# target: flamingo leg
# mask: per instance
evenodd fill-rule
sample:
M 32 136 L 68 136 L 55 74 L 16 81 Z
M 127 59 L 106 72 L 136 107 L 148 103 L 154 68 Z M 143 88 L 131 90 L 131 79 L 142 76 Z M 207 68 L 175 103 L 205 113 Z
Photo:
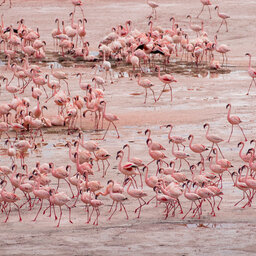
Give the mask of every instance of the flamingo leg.
M 232 127 L 229 139 L 228 140 L 229 143 L 233 132 L 233 124 Z
M 167 84 L 165 84 L 164 87 L 161 92 L 157 100 L 157 102 L 160 98 L 163 92 L 164 91 Z
M 192 209 L 192 207 L 194 202 L 192 200 L 191 205 L 191 206 L 189 210 L 182 218 L 182 219 L 186 219 L 185 218 Z
M 249 95 L 249 92 L 251 87 L 254 80 L 254 78 L 252 78 L 248 91 L 246 94 L 247 95 Z
M 60 214 L 59 219 L 57 226 L 58 227 L 59 227 L 62 215 L 62 211 L 61 206 L 59 206 L 60 210 Z
M 199 17 L 203 11 L 204 9 L 204 4 L 200 12 L 197 16 L 198 19 Z
M 116 202 L 116 206 L 114 210 L 108 219 L 109 220 L 110 220 L 116 211 L 117 209 L 118 202 Z
M 42 208 L 43 204 L 43 200 L 41 200 L 41 204 L 39 209 L 34 219 L 32 220 L 35 222 Z
M 228 28 L 226 19 L 224 20 L 225 22 L 226 28 L 226 32 L 228 32 Z
M 243 135 L 245 139 L 246 142 L 247 140 L 247 139 L 241 126 L 238 124 L 238 126 L 242 132 Z
M 126 209 L 122 202 L 120 202 L 120 203 L 124 210 L 126 215 L 127 221 L 129 219 Z
M 216 32 L 218 33 L 223 23 L 223 19 L 217 31 Z
M 155 103 L 156 102 L 155 93 L 153 89 L 149 88 L 152 92 L 154 99 Z
M 109 122 L 109 124 L 102 139 L 100 140 L 104 140 L 105 136 L 106 136 L 107 132 L 109 129 L 111 122 Z

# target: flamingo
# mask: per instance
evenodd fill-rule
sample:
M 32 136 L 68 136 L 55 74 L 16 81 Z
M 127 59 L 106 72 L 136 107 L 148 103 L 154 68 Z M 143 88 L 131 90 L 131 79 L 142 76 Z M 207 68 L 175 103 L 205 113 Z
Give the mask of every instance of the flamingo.
M 188 165 L 190 169 L 190 165 L 189 162 L 185 159 L 189 157 L 189 154 L 188 154 L 183 151 L 174 151 L 174 144 L 176 143 L 173 143 L 172 148 L 172 153 L 174 157 L 175 155 L 176 159 L 179 159 L 180 161 L 180 165 L 179 169 L 180 169 L 182 164 L 181 160 L 184 160 Z M 170 138 L 169 143 L 174 141 L 171 139 Z
M 68 79 L 68 76 L 65 72 L 61 71 L 57 71 L 53 69 L 53 64 L 50 65 L 51 70 L 51 74 L 57 79 L 59 80 L 59 84 L 62 79 L 66 84 L 67 86 L 68 93 L 70 96 L 69 86 L 66 80 Z
M 173 76 L 169 74 L 165 74 L 161 76 L 160 73 L 160 68 L 161 67 L 157 66 L 155 68 L 157 72 L 158 70 L 158 77 L 160 81 L 164 83 L 164 87 L 161 92 L 157 100 L 156 100 L 157 102 L 160 98 L 165 89 L 166 85 L 168 85 L 170 89 L 171 93 L 171 103 L 173 98 L 172 95 L 172 88 L 170 84 L 173 82 L 177 82 Z
M 216 5 L 215 10 L 217 10 L 218 17 L 219 16 L 222 20 L 222 21 L 217 31 L 217 33 L 218 33 L 223 23 L 225 22 L 226 26 L 226 32 L 228 32 L 228 28 L 226 19 L 230 18 L 230 16 L 224 13 L 220 13 L 219 10 L 219 6 L 217 6 Z
M 247 139 L 241 126 L 240 125 L 241 121 L 242 122 L 240 118 L 239 117 L 234 115 L 232 116 L 230 115 L 231 111 L 231 104 L 227 104 L 226 107 L 227 110 L 228 108 L 228 113 L 227 118 L 228 122 L 232 125 L 231 133 L 228 140 L 229 143 L 233 132 L 233 126 L 236 125 L 239 127 L 242 132 L 243 135 L 245 139 L 246 142 L 247 140 Z
M 155 14 L 155 19 L 157 19 L 157 17 L 156 8 L 160 6 L 159 5 L 153 1 L 151 1 L 147 0 L 147 4 L 152 8 L 152 13 L 149 15 L 151 16 Z
M 127 200 L 127 197 L 120 193 L 113 193 L 113 188 L 114 184 L 115 184 L 113 180 L 109 180 L 108 182 L 109 186 L 109 191 L 110 197 L 113 201 L 114 202 L 116 203 L 116 206 L 114 210 L 110 216 L 109 216 L 108 220 L 110 220 L 116 211 L 117 209 L 118 204 L 120 204 L 120 207 L 124 209 L 126 216 L 127 220 L 129 219 L 125 206 L 123 205 L 123 201 Z
M 156 101 L 155 94 L 153 89 L 151 87 L 155 86 L 154 85 L 149 79 L 141 79 L 141 73 L 139 73 L 134 76 L 137 77 L 138 77 L 138 82 L 137 80 L 138 85 L 144 88 L 146 93 L 145 92 L 145 97 L 144 104 L 146 103 L 147 95 L 147 89 L 150 89 L 152 92 L 154 99 L 155 103 Z
M 71 219 L 71 207 L 68 206 L 67 203 L 68 202 L 71 200 L 64 192 L 56 192 L 56 190 L 54 189 L 50 189 L 49 192 L 50 196 L 49 198 L 50 202 L 53 206 L 54 207 L 55 205 L 59 206 L 60 212 L 59 220 L 57 226 L 58 227 L 59 227 L 62 215 L 62 209 L 61 207 L 65 205 L 69 210 L 69 222 L 73 224 L 72 220 Z M 55 219 L 57 219 L 56 213 L 55 215 Z
M 224 60 L 226 56 L 226 66 L 227 64 L 227 57 L 226 53 L 230 51 L 230 49 L 227 45 L 223 44 L 217 46 L 217 35 L 215 35 L 215 47 L 216 51 L 222 54 L 223 60 L 222 65 L 224 64 Z
M 254 81 L 254 83 L 256 87 L 256 83 L 254 79 L 256 78 L 256 69 L 251 67 L 251 54 L 249 53 L 244 54 L 247 56 L 249 56 L 249 62 L 248 73 L 251 78 L 252 78 L 248 91 L 246 95 L 249 95 L 249 92 L 252 84 Z
M 185 150 L 185 145 L 183 143 L 187 140 L 184 137 L 172 135 L 171 134 L 173 127 L 173 125 L 171 124 L 169 124 L 164 127 L 169 128 L 170 126 L 170 130 L 168 134 L 168 139 L 171 140 L 172 140 L 172 142 L 176 144 L 179 151 L 179 144 L 181 144 L 184 148 Z M 161 129 L 164 126 L 160 126 Z
M 194 136 L 190 134 L 188 138 L 189 141 L 190 139 L 190 143 L 189 146 L 192 151 L 196 153 L 200 154 L 201 158 L 201 162 L 202 162 L 204 166 L 204 157 L 202 155 L 203 152 L 209 149 L 207 148 L 202 144 L 193 144 L 192 146 L 192 142 L 194 138 Z
M 129 186 L 128 184 L 127 192 L 129 196 L 130 194 L 130 196 L 135 198 L 138 199 L 140 205 L 139 207 L 135 209 L 135 214 L 139 209 L 139 212 L 137 218 L 139 218 L 141 213 L 141 209 L 146 203 L 146 201 L 142 198 L 148 195 L 147 194 L 146 192 L 145 192 L 141 189 L 130 189 L 131 185 L 133 181 L 131 177 L 129 177 L 125 180 L 124 184 L 127 184 L 130 180 Z
M 190 190 L 192 183 L 191 184 L 189 189 L 188 190 L 188 185 L 190 181 L 188 181 L 188 182 L 184 184 L 185 188 L 184 193 L 185 198 L 191 201 L 191 205 L 189 210 L 182 218 L 182 219 L 186 219 L 185 218 L 189 213 L 192 209 L 194 203 L 196 205 L 196 209 L 195 210 L 200 206 L 196 204 L 196 201 L 199 201 L 199 203 L 201 198 L 198 194 L 191 192 L 190 191 Z
M 210 151 L 208 156 L 210 155 L 213 149 L 213 148 L 215 144 L 218 148 L 223 158 L 224 158 L 224 157 L 220 148 L 219 147 L 218 143 L 223 142 L 221 141 L 225 141 L 223 139 L 214 134 L 209 135 L 209 133 L 210 125 L 207 123 L 206 122 L 203 126 L 203 128 L 204 128 L 208 127 L 206 133 L 205 138 L 206 136 L 206 139 L 210 141 L 211 143 L 212 141 L 212 144 L 211 151 Z
M 207 6 L 208 8 L 209 13 L 210 17 L 211 20 L 211 13 L 209 5 L 210 7 L 211 3 L 210 0 L 200 0 L 203 6 L 200 12 L 197 16 L 198 19 L 199 17 L 203 11 L 205 6 Z
M 148 146 L 150 146 L 151 150 L 166 150 L 161 144 L 157 142 L 153 142 L 151 138 L 151 131 L 152 130 L 149 129 L 145 130 L 145 135 L 149 134 L 148 135 L 147 141 L 149 139 L 150 139 L 150 143 L 147 143 Z
M 103 137 L 102 139 L 103 141 L 111 124 L 113 124 L 113 125 L 115 129 L 117 134 L 117 138 L 120 138 L 120 136 L 117 129 L 116 124 L 115 126 L 114 121 L 116 121 L 120 119 L 115 115 L 111 113 L 107 113 L 106 115 L 106 103 L 105 101 L 101 101 L 100 104 L 104 106 L 103 117 L 105 120 L 109 122 L 109 124 Z
M 197 38 L 200 31 L 203 31 L 203 21 L 201 21 L 201 26 L 200 26 L 196 24 L 191 24 L 191 19 L 192 19 L 190 15 L 187 15 L 187 18 L 190 18 L 189 26 L 191 30 L 195 31 L 197 35 Z
M 13 204 L 17 207 L 19 216 L 19 221 L 23 221 L 22 220 L 20 213 L 20 207 L 15 203 L 20 200 L 20 197 L 15 194 L 11 192 L 7 192 L 5 189 L 6 185 L 7 185 L 7 181 L 6 180 L 2 180 L 0 183 L 0 185 L 3 185 L 3 187 L 0 193 L 1 196 L 3 201 L 8 204 L 3 208 L 5 209 L 8 205 L 9 207 L 9 211 L 10 212 L 6 213 L 6 218 L 4 222 L 7 222 L 8 219 L 11 211 L 11 204 Z

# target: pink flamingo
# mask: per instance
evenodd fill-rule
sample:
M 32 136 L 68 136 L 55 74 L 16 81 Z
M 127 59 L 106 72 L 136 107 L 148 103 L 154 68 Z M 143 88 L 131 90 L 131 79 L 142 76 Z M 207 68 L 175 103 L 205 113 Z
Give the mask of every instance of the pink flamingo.
M 64 192 L 56 192 L 55 189 L 50 189 L 49 192 L 50 196 L 49 198 L 50 202 L 53 206 L 53 209 L 55 205 L 59 206 L 60 212 L 59 220 L 57 226 L 58 227 L 59 227 L 62 215 L 62 209 L 61 207 L 65 205 L 69 210 L 69 222 L 73 224 L 72 220 L 71 219 L 71 207 L 68 206 L 67 203 L 68 202 L 71 200 Z M 55 221 L 57 218 L 56 213 L 55 215 Z
M 243 148 L 244 150 L 245 143 L 243 142 L 239 142 L 237 146 L 238 147 L 240 147 L 241 144 L 242 146 L 239 152 L 239 155 L 242 160 L 243 161 L 249 163 L 251 156 L 250 154 L 242 154 Z
M 155 19 L 157 19 L 157 17 L 156 8 L 160 6 L 159 5 L 153 1 L 151 1 L 147 0 L 147 4 L 152 8 L 152 13 L 148 16 L 151 16 L 155 14 Z
M 148 129 L 146 130 L 145 131 L 145 135 L 149 134 L 148 135 L 148 139 L 151 139 L 150 144 L 148 142 L 147 145 L 150 146 L 151 150 L 166 150 L 160 143 L 152 141 L 151 136 L 151 131 L 152 130 Z
M 128 158 L 127 156 L 128 162 L 132 162 L 133 163 L 139 167 L 144 166 L 144 164 L 142 160 L 136 157 L 130 158 L 130 146 L 129 144 L 125 144 L 123 147 L 124 150 L 127 146 L 128 150 Z
M 224 158 L 224 157 L 220 148 L 219 147 L 218 143 L 223 142 L 221 141 L 225 141 L 223 139 L 214 134 L 209 135 L 209 133 L 210 125 L 207 123 L 206 122 L 203 126 L 203 128 L 209 127 L 207 129 L 206 136 L 205 134 L 206 139 L 210 141 L 211 143 L 212 141 L 212 144 L 211 151 L 210 151 L 208 156 L 210 155 L 213 149 L 213 148 L 215 144 L 218 148 L 223 158 Z
M 116 159 L 120 158 L 120 160 L 118 166 L 118 170 L 126 176 L 126 177 L 131 176 L 133 179 L 136 186 L 137 188 L 137 184 L 135 178 L 134 180 L 134 176 L 139 175 L 141 179 L 141 187 L 142 185 L 142 179 L 141 174 L 135 169 L 138 169 L 138 166 L 133 163 L 129 162 L 127 162 L 124 164 L 122 164 L 123 159 L 124 155 L 123 149 L 117 152 L 117 154 Z
M 158 150 L 152 150 L 151 146 L 152 140 L 153 139 L 147 139 L 147 143 L 149 150 L 149 154 L 150 156 L 153 160 L 148 163 L 147 166 L 148 166 L 155 161 L 161 160 L 159 161 L 162 162 L 162 161 L 165 162 L 163 159 L 167 158 L 167 157 L 162 151 Z M 157 171 L 158 173 L 158 168 Z
M 131 185 L 133 181 L 131 177 L 129 177 L 125 180 L 124 184 L 127 184 L 130 180 L 129 186 L 128 184 L 127 192 L 129 196 L 130 194 L 130 196 L 138 199 L 140 205 L 139 207 L 135 209 L 135 214 L 139 209 L 139 212 L 137 218 L 139 218 L 141 213 L 141 209 L 146 203 L 146 201 L 142 198 L 148 195 L 146 194 L 148 193 L 145 192 L 141 189 L 130 189 Z
M 165 74 L 161 76 L 160 73 L 160 68 L 161 67 L 157 66 L 155 68 L 157 72 L 158 70 L 158 77 L 160 81 L 164 83 L 164 87 L 161 92 L 157 100 L 157 102 L 160 98 L 165 89 L 166 85 L 168 85 L 170 89 L 171 93 L 171 103 L 172 101 L 172 88 L 170 84 L 173 82 L 177 82 L 173 76 L 169 74 Z
M 12 8 L 12 0 L 9 0 L 9 8 Z M 7 0 L 3 0 L 1 4 L 0 5 L 1 7 L 6 1 Z
M 190 134 L 188 138 L 189 141 L 190 139 L 190 143 L 189 146 L 191 150 L 195 153 L 196 153 L 200 154 L 201 158 L 201 161 L 204 165 L 204 157 L 202 155 L 203 152 L 209 149 L 207 148 L 202 144 L 193 144 L 192 146 L 192 144 L 194 137 L 194 136 Z
M 211 3 L 210 0 L 200 0 L 203 6 L 200 12 L 197 16 L 198 19 L 199 17 L 203 11 L 205 6 L 207 6 L 208 8 L 209 13 L 210 17 L 211 20 L 211 13 L 209 5 L 210 7 Z
M 231 104 L 227 104 L 226 107 L 227 110 L 228 108 L 228 113 L 227 118 L 228 122 L 232 125 L 232 127 L 230 136 L 228 140 L 229 143 L 233 132 L 233 126 L 236 125 L 239 127 L 242 132 L 243 135 L 245 139 L 246 142 L 247 140 L 247 139 L 241 126 L 240 125 L 241 121 L 242 122 L 240 118 L 237 116 L 232 115 L 234 116 L 232 116 L 230 115 L 231 111 Z
M 32 188 L 33 193 L 35 196 L 35 198 L 38 198 L 41 202 L 40 207 L 33 221 L 37 221 L 36 220 L 41 210 L 43 205 L 43 201 L 46 199 L 48 199 L 49 201 L 50 196 L 49 191 L 47 187 L 44 187 L 40 186 L 40 177 L 38 176 L 36 176 L 36 180 L 34 184 L 33 185 L 33 190 Z M 31 179 L 33 176 L 28 177 Z
M 191 19 L 192 19 L 190 15 L 186 15 L 188 16 L 186 17 L 190 19 L 189 25 L 191 30 L 195 31 L 197 35 L 198 38 L 198 36 L 200 31 L 203 31 L 203 21 L 201 21 L 201 26 L 197 25 L 198 24 L 193 24 L 191 23 Z
M 126 216 L 127 219 L 129 219 L 125 206 L 123 205 L 123 201 L 127 200 L 127 197 L 120 193 L 113 193 L 114 180 L 113 182 L 113 180 L 109 180 L 108 182 L 109 186 L 109 191 L 110 197 L 113 201 L 114 202 L 116 203 L 116 206 L 114 210 L 108 219 L 109 220 L 110 220 L 116 211 L 117 209 L 118 204 L 120 204 L 120 207 L 124 209 Z
M 93 193 L 89 193 L 89 203 L 93 208 L 93 209 L 90 216 L 88 221 L 86 222 L 88 223 L 90 222 L 92 215 L 95 209 L 97 215 L 95 221 L 94 220 L 93 225 L 98 225 L 98 217 L 100 216 L 99 207 L 104 204 L 103 203 L 102 201 L 97 199 L 97 195 L 94 200 L 93 198 L 92 200 L 91 195 Z
M 174 157 L 175 155 L 176 159 L 179 159 L 180 161 L 180 165 L 179 169 L 180 169 L 182 164 L 181 160 L 184 160 L 188 165 L 190 169 L 190 166 L 189 162 L 185 159 L 189 157 L 189 154 L 188 154 L 183 151 L 174 151 L 174 144 L 176 143 L 173 143 L 172 148 L 172 153 Z M 168 143 L 173 142 L 171 138 L 169 141 L 170 142 Z
M 152 87 L 155 85 L 148 79 L 141 79 L 141 73 L 139 73 L 134 76 L 137 77 L 138 77 L 138 82 L 137 80 L 138 85 L 144 88 L 146 93 L 145 92 L 145 97 L 144 104 L 146 103 L 147 95 L 147 89 L 151 90 L 154 98 L 155 103 L 156 102 L 154 90 L 150 87 Z
M 226 45 L 225 44 L 217 45 L 217 35 L 215 35 L 215 47 L 216 51 L 222 54 L 223 60 L 222 65 L 224 64 L 224 60 L 226 56 L 226 66 L 227 64 L 227 59 L 228 61 L 226 53 L 230 51 L 230 48 Z
M 248 203 L 250 201 L 250 197 L 247 192 L 249 189 L 249 193 L 250 193 L 250 189 L 248 185 L 247 185 L 243 182 L 239 182 L 238 179 L 238 175 L 239 177 L 238 173 L 234 172 L 231 175 L 232 180 L 233 178 L 234 186 L 236 187 L 242 191 L 243 191 L 243 195 L 242 199 L 237 202 L 234 206 L 238 205 L 239 203 L 245 199 L 245 195 L 247 196 L 248 200 L 248 202 L 241 208 L 245 208 L 245 207 Z M 233 177 L 235 175 L 236 177 L 235 181 Z M 239 168 L 239 172 L 240 174 L 240 170 Z
M 115 121 L 119 120 L 117 116 L 111 113 L 107 113 L 106 115 L 106 103 L 105 101 L 101 101 L 100 104 L 104 106 L 103 117 L 105 120 L 109 122 L 109 124 L 103 137 L 102 139 L 103 141 L 111 124 L 113 124 L 113 125 L 115 129 L 117 134 L 117 138 L 120 138 L 120 136 L 117 129 L 116 125 L 114 124 L 114 120 Z
M 51 73 L 57 80 L 58 78 L 59 84 L 62 79 L 66 84 L 68 92 L 69 96 L 70 95 L 69 86 L 67 81 L 66 81 L 68 78 L 68 74 L 64 73 L 66 72 L 60 71 L 59 70 L 57 71 L 53 69 L 53 64 L 50 65 L 51 71 Z
M 179 144 L 181 144 L 184 148 L 185 150 L 185 145 L 183 143 L 187 140 L 184 137 L 172 135 L 171 134 L 173 127 L 173 125 L 171 124 L 169 124 L 164 127 L 169 128 L 170 126 L 170 130 L 168 134 L 168 139 L 171 140 L 172 140 L 172 142 L 176 144 L 179 151 Z M 161 129 L 164 126 L 160 126 Z
M 98 171 L 100 171 L 99 165 L 98 161 L 102 161 L 103 168 L 102 172 L 103 171 L 102 177 L 104 177 L 105 176 L 110 165 L 109 161 L 108 160 L 111 155 L 108 152 L 108 151 L 103 148 L 101 148 L 95 152 L 95 160 L 97 163 L 98 167 Z M 105 168 L 104 160 L 105 161 L 107 162 L 107 167 Z
M 16 203 L 16 202 L 21 199 L 15 194 L 11 192 L 7 192 L 5 189 L 6 185 L 7 185 L 7 181 L 3 180 L 0 183 L 0 185 L 3 185 L 3 187 L 0 193 L 1 196 L 3 201 L 6 203 L 6 207 L 5 205 L 4 210 L 8 205 L 9 207 L 9 212 L 5 215 L 7 216 L 4 222 L 7 222 L 8 219 L 11 211 L 11 204 L 13 204 L 17 207 L 19 216 L 19 221 L 23 221 L 22 220 L 20 213 L 20 208 Z
M 73 14 L 75 14 L 76 7 L 80 8 L 81 11 L 84 18 L 84 12 L 82 8 L 82 6 L 83 4 L 81 0 L 72 0 L 72 4 L 74 5 L 74 9 Z
M 244 54 L 247 56 L 249 56 L 249 62 L 248 73 L 251 78 L 252 78 L 248 91 L 246 95 L 249 95 L 249 92 L 252 84 L 254 81 L 254 83 L 256 87 L 256 83 L 254 79 L 256 78 L 256 69 L 252 68 L 251 65 L 251 54 L 249 53 Z
M 69 165 L 65 166 L 67 167 L 61 166 L 57 168 L 55 168 L 53 163 L 49 163 L 50 169 L 51 167 L 51 172 L 53 176 L 54 177 L 58 179 L 58 184 L 56 190 L 57 191 L 59 187 L 60 179 L 61 179 L 65 180 L 69 187 L 73 197 L 74 197 L 74 195 L 69 182 L 67 181 L 68 175 L 69 177 L 68 169 L 72 167 Z
M 217 6 L 216 5 L 215 10 L 217 10 L 218 17 L 219 16 L 222 20 L 222 21 L 217 31 L 217 33 L 218 33 L 223 23 L 225 22 L 226 28 L 226 32 L 228 32 L 228 28 L 226 19 L 229 18 L 230 18 L 230 16 L 224 13 L 220 13 L 219 10 L 219 6 Z
M 191 201 L 191 205 L 189 210 L 182 218 L 182 219 L 186 219 L 185 218 L 189 213 L 192 209 L 194 203 L 196 205 L 196 209 L 195 210 L 199 207 L 200 203 L 200 201 L 201 197 L 197 194 L 192 192 L 190 192 L 190 190 L 192 183 L 191 184 L 189 190 L 188 187 L 189 180 L 186 185 L 186 183 L 184 184 L 185 188 L 184 193 L 185 198 Z M 196 201 L 199 201 L 199 205 L 196 204 Z

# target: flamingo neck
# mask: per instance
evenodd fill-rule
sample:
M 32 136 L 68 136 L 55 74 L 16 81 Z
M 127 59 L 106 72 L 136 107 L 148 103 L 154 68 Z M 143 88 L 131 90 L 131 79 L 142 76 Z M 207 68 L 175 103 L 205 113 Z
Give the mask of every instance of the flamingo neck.
M 249 68 L 251 68 L 251 55 L 249 55 Z
M 245 146 L 243 142 L 242 143 L 241 142 L 242 146 L 239 152 L 239 156 L 242 157 L 242 151 L 244 147 Z
M 171 135 L 171 134 L 173 127 L 171 125 L 171 127 L 168 134 L 168 139 L 170 139 Z
M 207 125 L 206 138 L 208 136 L 210 127 L 211 126 Z
M 231 106 L 229 106 L 228 114 L 228 118 L 230 118 L 231 108 Z
M 190 141 L 189 146 L 191 149 L 193 138 L 194 140 L 194 136 L 192 134 Z

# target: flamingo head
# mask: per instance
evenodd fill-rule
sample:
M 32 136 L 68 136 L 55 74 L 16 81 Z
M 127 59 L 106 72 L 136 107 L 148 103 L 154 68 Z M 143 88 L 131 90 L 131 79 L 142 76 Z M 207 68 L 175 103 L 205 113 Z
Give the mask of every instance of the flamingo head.
M 227 104 L 226 107 L 227 110 L 230 106 L 231 108 L 231 104 Z
M 149 132 L 149 130 L 150 129 L 145 130 L 145 133 L 144 131 L 145 135 Z
M 238 147 L 243 144 L 243 142 L 239 142 L 237 146 Z
M 124 150 L 127 146 L 128 148 L 128 144 L 125 144 L 123 147 Z
M 203 128 L 205 128 L 210 125 L 207 123 L 206 122 L 203 126 Z

